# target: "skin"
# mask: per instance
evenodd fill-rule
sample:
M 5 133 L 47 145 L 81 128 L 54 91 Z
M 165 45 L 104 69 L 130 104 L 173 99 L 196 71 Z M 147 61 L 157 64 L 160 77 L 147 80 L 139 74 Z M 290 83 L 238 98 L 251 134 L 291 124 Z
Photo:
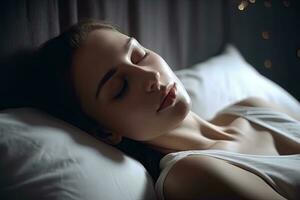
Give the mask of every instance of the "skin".
M 75 54 L 72 74 L 77 95 L 85 112 L 99 123 L 105 129 L 111 133 L 118 141 L 124 136 L 135 140 L 146 141 L 153 139 L 179 126 L 190 110 L 191 102 L 190 98 L 179 80 L 175 75 L 166 62 L 156 53 L 140 45 L 135 39 L 131 39 L 128 46 L 129 37 L 119 32 L 107 29 L 99 29 L 91 32 L 83 45 Z M 177 96 L 175 104 L 170 108 L 161 112 L 157 112 L 167 87 L 176 82 L 177 90 Z M 98 84 L 106 72 L 115 67 L 117 68 L 117 72 L 102 88 L 97 99 L 95 97 Z M 128 83 L 128 87 L 122 98 L 114 98 L 123 87 L 125 79 Z
M 273 134 L 255 125 L 244 119 L 227 115 L 217 116 L 211 121 L 205 121 L 191 111 L 191 100 L 182 84 L 164 60 L 156 53 L 142 46 L 135 40 L 119 32 L 107 29 L 101 29 L 90 32 L 84 44 L 76 51 L 74 56 L 71 75 L 76 93 L 83 111 L 89 116 L 97 121 L 101 127 L 112 134 L 106 142 L 115 144 L 121 141 L 122 137 L 126 137 L 143 142 L 164 153 L 185 150 L 219 149 L 248 154 L 269 155 L 296 153 L 300 152 L 299 144 L 294 144 L 281 138 L 274 138 Z M 218 198 L 224 195 L 233 199 L 265 199 L 267 194 L 267 199 L 284 199 L 265 182 L 254 174 L 219 159 L 196 156 L 189 156 L 176 163 L 167 176 L 164 185 L 165 199 L 180 199 L 188 196 L 190 200 L 209 197 Z M 157 112 L 168 87 L 175 83 L 177 88 L 176 99 L 173 105 L 161 112 Z M 289 111 L 254 98 L 237 103 L 237 104 L 249 106 L 261 106 L 270 107 L 289 114 Z M 117 72 L 104 84 L 97 98 L 96 95 L 99 82 L 105 74 L 113 68 L 117 68 Z M 121 98 L 116 98 L 124 85 L 124 80 L 128 86 Z M 202 180 L 211 180 L 203 187 Z M 286 149 L 287 146 L 292 148 Z

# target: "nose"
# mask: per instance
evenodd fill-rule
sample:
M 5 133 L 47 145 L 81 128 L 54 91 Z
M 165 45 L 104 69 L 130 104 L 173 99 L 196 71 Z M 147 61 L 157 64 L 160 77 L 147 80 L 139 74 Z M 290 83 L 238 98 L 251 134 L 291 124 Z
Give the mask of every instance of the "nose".
M 142 86 L 142 89 L 147 92 L 152 92 L 159 91 L 160 89 L 160 74 L 157 70 L 153 69 L 153 66 L 149 67 L 145 66 L 138 66 L 134 65 L 134 66 L 131 65 L 124 68 L 129 70 L 132 74 L 133 80 L 137 81 L 136 83 L 141 86 Z
M 149 75 L 149 77 L 146 81 L 145 88 L 146 92 L 154 92 L 160 90 L 160 86 L 159 82 L 160 78 L 160 73 L 156 71 L 151 71 Z

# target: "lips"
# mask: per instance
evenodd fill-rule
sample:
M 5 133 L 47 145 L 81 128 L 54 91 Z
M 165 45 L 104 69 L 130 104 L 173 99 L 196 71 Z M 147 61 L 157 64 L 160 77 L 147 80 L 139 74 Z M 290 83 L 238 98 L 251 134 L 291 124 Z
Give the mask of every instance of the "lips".
M 161 103 L 159 108 L 158 108 L 157 112 L 159 112 L 171 106 L 175 102 L 177 94 L 175 93 L 177 92 L 176 83 L 173 84 L 167 89 L 164 97 Z

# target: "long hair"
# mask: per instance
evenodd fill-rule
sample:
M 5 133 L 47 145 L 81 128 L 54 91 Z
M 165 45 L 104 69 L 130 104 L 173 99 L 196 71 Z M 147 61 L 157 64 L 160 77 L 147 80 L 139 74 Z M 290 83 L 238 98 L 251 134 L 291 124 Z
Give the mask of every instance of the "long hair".
M 92 119 L 88 118 L 82 111 L 74 90 L 71 78 L 71 72 L 73 56 L 76 51 L 84 42 L 91 31 L 99 29 L 108 29 L 117 31 L 115 27 L 107 23 L 94 20 L 85 20 L 73 25 L 63 33 L 49 40 L 43 44 L 37 49 L 33 69 L 32 85 L 33 95 L 33 105 L 45 111 L 70 123 L 75 124 L 86 131 L 92 127 L 95 123 Z

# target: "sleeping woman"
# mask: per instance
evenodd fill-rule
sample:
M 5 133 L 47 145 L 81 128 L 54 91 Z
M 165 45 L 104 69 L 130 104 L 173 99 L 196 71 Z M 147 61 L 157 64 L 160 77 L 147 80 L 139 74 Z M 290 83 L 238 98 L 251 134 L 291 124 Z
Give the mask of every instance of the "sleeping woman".
M 39 96 L 37 100 L 39 107 L 65 119 L 93 134 L 97 132 L 98 136 L 107 143 L 117 145 L 125 138 L 136 141 L 165 155 L 160 161 L 161 171 L 155 186 L 158 198 L 169 200 L 186 199 L 300 199 L 300 115 L 281 107 L 254 97 L 236 103 L 222 110 L 211 120 L 204 120 L 191 110 L 191 100 L 183 85 L 160 55 L 144 47 L 134 38 L 123 34 L 110 25 L 94 21 L 85 21 L 74 25 L 69 29 L 57 37 L 45 43 L 39 50 L 37 59 L 39 64 L 37 70 L 39 81 L 35 88 L 40 88 Z

